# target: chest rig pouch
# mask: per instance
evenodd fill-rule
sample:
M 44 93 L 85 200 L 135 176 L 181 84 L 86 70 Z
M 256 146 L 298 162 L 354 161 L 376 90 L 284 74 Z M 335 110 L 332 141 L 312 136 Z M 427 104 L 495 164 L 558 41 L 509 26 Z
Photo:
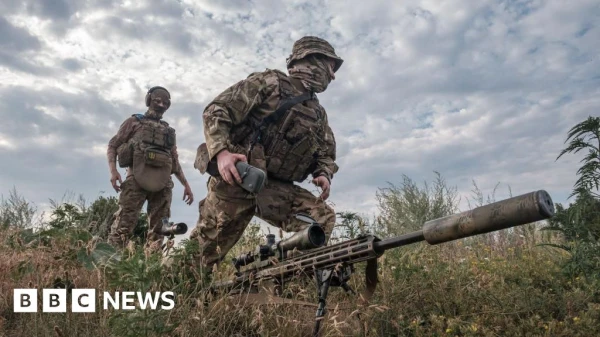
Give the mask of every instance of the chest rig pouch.
M 309 174 L 308 170 L 315 161 L 315 155 L 320 147 L 318 139 L 323 129 L 321 112 L 316 103 L 309 101 L 313 97 L 309 92 L 301 95 L 284 99 L 277 111 L 264 120 L 261 124 L 266 124 L 260 132 L 259 138 L 264 150 L 267 171 L 271 177 L 285 181 L 304 181 Z M 290 81 L 281 79 L 280 83 L 282 94 L 293 92 Z M 307 105 L 298 104 L 309 100 Z
M 133 147 L 131 143 L 130 142 L 126 142 L 121 145 L 117 148 L 117 156 L 119 167 L 123 168 L 130 167 L 133 165 Z
M 249 164 L 257 168 L 268 172 L 268 176 L 282 181 L 303 181 L 309 175 L 308 170 L 315 162 L 315 154 L 318 150 L 318 135 L 322 133 L 323 126 L 322 119 L 322 113 L 317 102 L 309 102 L 314 98 L 313 94 L 308 92 L 298 95 L 289 79 L 282 76 L 279 81 L 279 87 L 282 98 L 278 107 L 274 112 L 264 119 L 259 121 L 252 121 L 232 127 L 231 142 L 229 151 L 233 153 L 242 153 L 247 156 Z M 194 166 L 201 174 L 208 173 L 213 176 L 218 176 L 217 164 L 215 159 L 210 161 L 207 147 L 205 142 L 198 147 Z M 299 103 L 309 101 L 308 107 Z
M 134 151 L 133 156 L 133 173 L 134 177 L 140 186 L 147 191 L 154 192 L 161 190 L 167 186 L 169 182 L 173 167 L 173 158 L 171 154 L 171 150 L 176 144 L 175 130 L 162 121 L 159 122 L 146 119 L 140 119 L 142 126 L 137 131 L 134 136 L 135 142 L 133 142 Z

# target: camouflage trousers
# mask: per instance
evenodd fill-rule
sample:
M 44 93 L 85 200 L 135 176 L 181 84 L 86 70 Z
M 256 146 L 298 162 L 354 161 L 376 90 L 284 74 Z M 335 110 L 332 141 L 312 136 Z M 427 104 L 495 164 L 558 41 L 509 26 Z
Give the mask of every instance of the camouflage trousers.
M 163 240 L 164 236 L 155 234 L 152 229 L 162 227 L 162 217 L 170 218 L 170 209 L 172 198 L 173 183 L 170 179 L 168 186 L 162 190 L 155 192 L 149 192 L 140 187 L 133 176 L 128 176 L 125 181 L 121 184 L 121 190 L 119 198 L 119 208 L 114 215 L 114 220 L 108 238 L 109 243 L 116 247 L 122 248 L 127 245 L 132 235 L 137 223 L 143 205 L 147 201 L 147 209 L 149 228 L 146 238 L 147 245 L 151 247 L 154 251 L 159 251 Z
M 330 206 L 307 190 L 292 183 L 282 182 L 270 179 L 257 196 L 251 195 L 237 185 L 233 186 L 228 184 L 219 177 L 210 177 L 208 184 L 208 196 L 199 203 L 199 218 L 196 226 L 191 233 L 190 238 L 198 240 L 202 254 L 202 264 L 210 270 L 214 264 L 220 262 L 241 237 L 243 233 L 253 216 L 257 216 L 270 224 L 287 232 L 297 232 L 306 227 L 307 223 L 290 217 L 295 214 L 300 213 L 308 214 L 323 227 L 328 241 L 335 224 L 335 212 Z

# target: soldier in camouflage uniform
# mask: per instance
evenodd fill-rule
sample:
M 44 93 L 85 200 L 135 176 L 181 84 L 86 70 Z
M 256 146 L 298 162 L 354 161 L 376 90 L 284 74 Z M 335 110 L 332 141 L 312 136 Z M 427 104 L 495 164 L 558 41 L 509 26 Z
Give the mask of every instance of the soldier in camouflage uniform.
M 146 94 L 145 102 L 148 109 L 144 114 L 134 114 L 122 123 L 116 135 L 109 141 L 107 153 L 112 185 L 116 192 L 120 192 L 119 201 L 119 208 L 114 215 L 114 219 L 109 236 L 109 242 L 118 247 L 122 247 L 127 244 L 137 223 L 140 212 L 144 202 L 148 202 L 147 209 L 149 224 L 149 232 L 147 236 L 147 243 L 151 248 L 158 250 L 163 240 L 163 236 L 154 233 L 153 229 L 162 228 L 162 218 L 169 218 L 174 184 L 171 178 L 171 173 L 175 175 L 184 187 L 183 199 L 189 206 L 193 201 L 193 194 L 179 162 L 176 144 L 175 130 L 166 122 L 162 119 L 164 112 L 171 106 L 170 93 L 163 87 L 153 87 Z M 126 178 L 123 183 L 116 167 L 117 157 L 120 167 L 127 168 Z
M 308 225 L 294 218 L 294 214 L 303 213 L 311 216 L 321 225 L 329 238 L 335 223 L 335 211 L 324 202 L 329 197 L 331 180 L 338 169 L 336 162 L 336 145 L 333 133 L 329 126 L 325 109 L 320 105 L 315 93 L 323 92 L 334 78 L 343 61 L 336 55 L 333 47 L 326 41 L 317 37 L 307 36 L 295 42 L 291 54 L 287 60 L 288 75 L 278 70 L 267 69 L 263 72 L 252 73 L 245 79 L 228 88 L 214 99 L 203 112 L 204 130 L 206 142 L 199 147 L 194 167 L 204 174 L 212 165 L 218 167 L 218 172 L 212 173 L 207 185 L 208 195 L 199 204 L 200 217 L 190 237 L 199 240 L 202 255 L 202 263 L 210 270 L 213 265 L 221 261 L 242 235 L 254 215 L 287 232 L 296 232 Z M 266 171 L 269 179 L 258 195 L 252 195 L 236 184 L 242 182 L 234 165 L 239 159 Z M 319 197 L 293 183 L 304 181 L 311 174 L 312 182 L 323 190 Z M 274 112 L 286 101 L 288 106 L 278 118 Z M 292 98 L 298 98 L 295 103 L 290 103 Z

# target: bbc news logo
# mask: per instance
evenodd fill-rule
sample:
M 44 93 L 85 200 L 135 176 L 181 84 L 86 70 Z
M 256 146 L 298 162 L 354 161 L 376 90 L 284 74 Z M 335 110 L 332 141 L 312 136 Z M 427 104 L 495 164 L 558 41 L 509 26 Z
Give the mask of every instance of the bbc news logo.
M 144 310 L 148 309 L 155 310 L 159 309 L 164 310 L 170 310 L 174 308 L 174 292 L 162 292 L 147 293 L 127 291 L 125 292 L 116 292 L 112 294 L 108 292 L 103 292 L 102 301 L 104 310 L 111 308 L 118 310 L 133 310 L 138 307 Z M 83 313 L 96 312 L 96 289 L 72 289 L 70 294 L 71 312 L 78 313 Z M 55 313 L 67 312 L 67 308 L 68 298 L 66 289 L 43 289 L 41 301 L 42 305 L 42 312 Z M 38 312 L 38 289 L 14 289 L 14 313 Z

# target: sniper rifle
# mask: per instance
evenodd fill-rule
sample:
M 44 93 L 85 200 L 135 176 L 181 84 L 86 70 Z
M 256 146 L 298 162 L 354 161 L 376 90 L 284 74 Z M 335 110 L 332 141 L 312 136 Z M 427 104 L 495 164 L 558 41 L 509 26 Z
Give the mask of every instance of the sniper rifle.
M 267 235 L 266 245 L 258 245 L 255 251 L 243 254 L 232 260 L 237 271 L 231 280 L 213 283 L 209 291 L 226 292 L 230 294 L 241 294 L 247 292 L 256 292 L 258 284 L 264 281 L 273 281 L 277 295 L 281 293 L 281 289 L 285 282 L 302 275 L 314 276 L 318 291 L 318 302 L 315 327 L 313 331 L 314 336 L 318 335 L 322 318 L 325 314 L 326 300 L 330 286 L 340 286 L 348 293 L 357 294 L 348 284 L 356 263 L 366 261 L 366 291 L 364 295 L 367 300 L 373 293 L 377 283 L 377 259 L 387 250 L 423 241 L 433 245 L 531 223 L 552 217 L 554 213 L 554 205 L 549 194 L 543 189 L 489 204 L 467 211 L 427 221 L 421 230 L 391 238 L 381 239 L 373 235 L 365 235 L 339 243 L 325 246 L 326 236 L 320 225 L 307 215 L 297 214 L 296 218 L 307 223 L 305 229 L 276 243 L 274 234 Z

